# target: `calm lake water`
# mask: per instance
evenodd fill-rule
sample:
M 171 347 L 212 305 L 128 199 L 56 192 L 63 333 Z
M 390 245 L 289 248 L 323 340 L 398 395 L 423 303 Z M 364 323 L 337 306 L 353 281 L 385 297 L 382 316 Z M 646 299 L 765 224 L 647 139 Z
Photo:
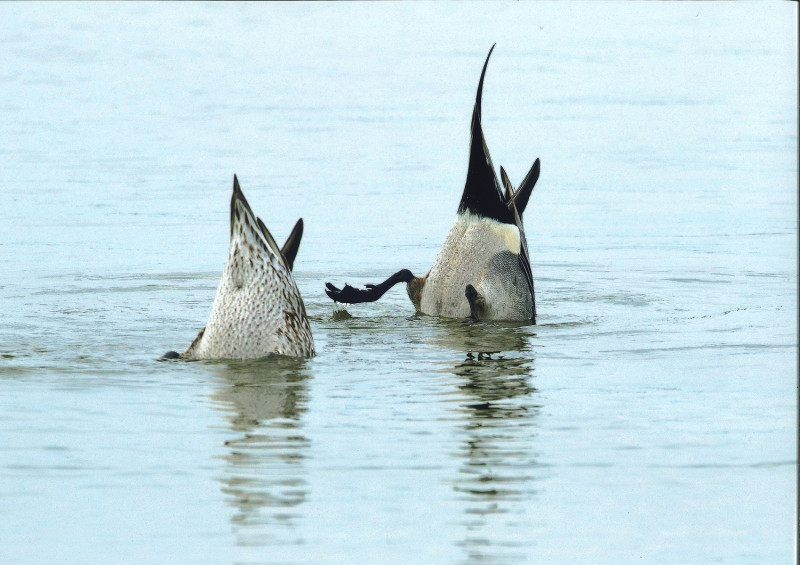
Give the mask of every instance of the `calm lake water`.
M 1 563 L 494 563 L 792 563 L 795 553 L 797 448 L 797 4 L 791 3 L 201 5 L 1 3 L 0 18 L 0 557 Z M 483 121 L 492 157 L 518 183 L 538 156 L 543 170 L 525 217 L 541 323 L 533 326 L 446 320 L 416 315 L 402 288 L 335 318 L 324 282 L 374 283 L 403 267 L 425 274 L 453 220 L 465 177 L 472 106 L 483 59 L 496 41 L 484 88 Z M 208 318 L 228 247 L 228 205 L 234 172 L 253 207 L 281 242 L 301 215 L 307 228 L 294 271 L 311 319 L 318 355 L 309 361 L 270 359 L 255 362 L 158 362 L 162 352 L 186 347 Z

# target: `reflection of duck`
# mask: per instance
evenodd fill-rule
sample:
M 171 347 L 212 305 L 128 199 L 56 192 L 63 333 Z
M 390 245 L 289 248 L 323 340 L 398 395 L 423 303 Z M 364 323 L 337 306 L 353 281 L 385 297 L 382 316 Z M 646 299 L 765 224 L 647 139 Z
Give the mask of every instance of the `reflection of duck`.
M 465 379 L 458 387 L 468 398 L 464 408 L 469 411 L 470 424 L 487 419 L 496 419 L 523 418 L 539 407 L 527 402 L 529 396 L 537 391 L 530 383 L 533 359 L 514 357 L 493 357 L 489 354 L 479 354 L 477 359 L 469 353 L 467 359 L 454 367 L 452 372 Z
M 430 271 L 424 277 L 415 277 L 408 268 L 399 271 L 380 284 L 368 285 L 364 290 L 345 285 L 342 290 L 327 282 L 326 294 L 340 304 L 376 301 L 395 284 L 405 281 L 410 299 L 418 311 L 426 314 L 454 318 L 471 317 L 475 319 L 536 322 L 534 284 L 522 221 L 522 216 L 540 172 L 540 163 L 538 158 L 516 192 L 513 188 L 504 170 L 501 170 L 505 193 L 498 181 L 483 134 L 481 122 L 481 102 L 484 77 L 493 46 L 488 55 L 481 74 L 472 118 L 470 152 L 466 182 L 456 218 Z
M 440 347 L 464 353 L 470 356 L 481 358 L 502 355 L 520 355 L 530 351 L 529 339 L 533 334 L 534 328 L 527 324 L 498 322 L 490 323 L 475 323 L 469 320 L 442 319 L 435 319 L 432 324 L 437 330 L 431 340 Z
M 291 529 L 299 512 L 296 508 L 306 500 L 308 492 L 303 464 L 309 441 L 303 434 L 301 418 L 306 409 L 308 375 L 304 360 L 278 357 L 260 361 L 219 363 L 212 365 L 218 369 L 223 381 L 212 397 L 216 404 L 227 413 L 231 429 L 238 435 L 225 442 L 226 452 L 223 456 L 226 465 L 224 474 L 220 479 L 222 490 L 236 511 L 232 518 L 234 528 L 242 543 L 252 544 L 271 543 L 275 540 L 266 536 L 287 535 L 289 530 L 263 527 L 267 525 L 278 525 Z
M 302 357 L 314 356 L 314 344 L 303 301 L 291 273 L 304 228 L 301 218 L 280 250 L 266 226 L 253 212 L 239 186 L 238 180 L 235 175 L 230 207 L 231 236 L 229 256 L 214 301 L 209 321 L 184 353 L 168 352 L 165 358 L 204 359 L 248 359 L 265 357 L 272 353 Z
M 463 420 L 458 429 L 459 447 L 454 453 L 459 460 L 459 470 L 453 481 L 453 487 L 464 507 L 464 539 L 459 543 L 470 556 L 470 561 L 502 562 L 524 557 L 528 538 L 525 517 L 535 492 L 534 484 L 539 470 L 533 443 L 536 433 L 536 420 L 539 410 L 534 397 L 537 389 L 531 384 L 533 359 L 521 357 L 501 357 L 484 355 L 484 359 L 469 358 L 455 365 L 450 371 L 460 378 L 459 390 L 464 394 L 457 410 Z

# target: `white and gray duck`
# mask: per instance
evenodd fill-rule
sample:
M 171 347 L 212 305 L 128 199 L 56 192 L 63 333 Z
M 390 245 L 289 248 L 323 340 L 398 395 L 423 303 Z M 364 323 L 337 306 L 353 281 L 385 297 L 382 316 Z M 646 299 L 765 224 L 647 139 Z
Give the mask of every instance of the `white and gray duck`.
M 233 192 L 230 204 L 230 245 L 228 259 L 213 304 L 210 317 L 207 324 L 183 353 L 171 351 L 162 357 L 168 359 L 254 359 L 276 354 L 297 357 L 310 357 L 315 354 L 314 343 L 303 300 L 292 275 L 292 271 L 303 231 L 303 220 L 299 219 L 283 247 L 279 248 L 263 221 L 253 213 L 234 174 Z
M 494 45 L 487 56 L 480 78 L 471 124 L 471 139 L 467 178 L 455 220 L 429 272 L 422 277 L 414 276 L 410 270 L 402 269 L 381 283 L 358 289 L 346 284 L 342 289 L 326 282 L 326 294 L 338 303 L 349 304 L 376 301 L 395 284 L 404 282 L 409 296 L 417 311 L 430 315 L 455 318 L 471 318 L 477 320 L 520 321 L 536 322 L 534 283 L 522 217 L 540 172 L 540 162 L 538 157 L 517 190 L 513 188 L 504 169 L 500 168 L 504 191 L 499 183 L 484 137 L 481 124 L 481 98 L 485 73 Z

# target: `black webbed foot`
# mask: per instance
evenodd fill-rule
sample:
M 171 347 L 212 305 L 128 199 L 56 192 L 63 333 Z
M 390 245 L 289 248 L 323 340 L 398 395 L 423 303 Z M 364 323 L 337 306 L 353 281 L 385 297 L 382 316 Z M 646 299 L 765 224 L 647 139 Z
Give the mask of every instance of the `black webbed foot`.
M 378 297 L 374 297 L 374 285 L 368 284 L 366 290 L 353 287 L 347 284 L 341 289 L 330 283 L 326 283 L 326 293 L 330 298 L 336 302 L 346 304 L 352 304 L 375 301 Z
M 377 300 L 388 290 L 397 283 L 403 282 L 407 283 L 414 278 L 413 274 L 407 269 L 402 269 L 383 282 L 378 284 L 366 284 L 364 289 L 358 289 L 347 284 L 341 289 L 330 283 L 326 283 L 326 293 L 330 298 L 339 303 L 352 304 L 367 302 L 373 302 Z

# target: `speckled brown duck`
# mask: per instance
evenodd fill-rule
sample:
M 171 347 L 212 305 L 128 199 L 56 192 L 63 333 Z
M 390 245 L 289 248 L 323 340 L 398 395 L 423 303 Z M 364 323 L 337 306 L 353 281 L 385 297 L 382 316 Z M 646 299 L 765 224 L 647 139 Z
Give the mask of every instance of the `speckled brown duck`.
M 209 321 L 184 353 L 168 352 L 164 358 L 199 359 L 253 359 L 275 354 L 298 357 L 310 357 L 315 354 L 314 343 L 303 300 L 292 275 L 292 269 L 303 232 L 303 220 L 299 219 L 283 247 L 279 248 L 266 226 L 253 212 L 234 175 L 233 192 L 230 205 L 230 245 L 228 259 L 213 304 Z

